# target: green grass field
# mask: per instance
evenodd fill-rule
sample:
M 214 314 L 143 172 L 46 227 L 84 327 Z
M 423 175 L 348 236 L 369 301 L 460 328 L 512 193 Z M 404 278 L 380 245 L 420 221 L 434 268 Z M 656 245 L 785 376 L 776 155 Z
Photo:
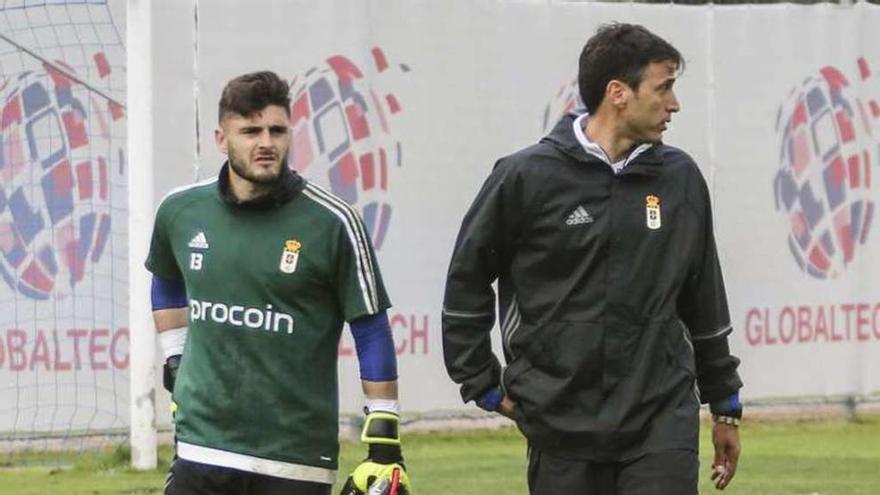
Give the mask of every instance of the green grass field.
M 880 493 L 880 417 L 874 416 L 855 422 L 814 422 L 745 424 L 741 431 L 744 450 L 736 480 L 724 493 L 748 495 L 875 495 Z M 525 494 L 525 444 L 514 429 L 456 433 L 419 433 L 405 436 L 405 452 L 416 495 Z M 127 452 L 123 449 L 98 455 L 67 455 L 63 458 L 21 455 L 0 469 L 0 494 L 62 494 L 66 495 L 143 494 L 161 493 L 170 452 L 167 448 L 161 450 L 160 469 L 152 472 L 133 472 L 126 467 Z M 712 450 L 708 435 L 708 428 L 704 426 L 701 450 L 701 494 L 713 493 L 707 474 Z M 343 447 L 341 473 L 347 473 L 364 454 L 363 446 L 347 443 Z M 62 469 L 45 467 L 46 463 L 57 465 L 61 463 L 72 467 Z

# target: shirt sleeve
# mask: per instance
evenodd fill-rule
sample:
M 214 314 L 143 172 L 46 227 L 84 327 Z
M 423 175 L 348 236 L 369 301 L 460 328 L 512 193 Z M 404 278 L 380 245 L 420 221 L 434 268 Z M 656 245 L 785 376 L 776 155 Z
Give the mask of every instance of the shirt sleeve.
M 455 245 L 447 276 L 442 317 L 443 348 L 445 365 L 451 378 L 461 385 L 461 397 L 466 402 L 479 399 L 489 389 L 500 386 L 501 363 L 492 351 L 490 335 L 495 322 L 495 294 L 492 284 L 509 264 L 510 256 L 509 251 L 514 247 L 518 225 L 521 220 L 523 199 L 522 184 L 510 166 L 502 160 L 496 165 L 464 217 Z
M 345 221 L 341 222 L 337 231 L 336 289 L 345 320 L 349 322 L 361 317 L 376 314 L 389 308 L 391 304 L 385 289 L 376 258 L 371 239 L 359 215 L 352 209 L 348 208 Z
M 160 206 L 155 219 L 148 256 L 144 266 L 155 275 L 167 280 L 175 280 L 182 279 L 182 274 L 173 251 L 170 239 L 169 210 L 168 204 L 163 202 Z
M 740 360 L 729 352 L 728 336 L 732 331 L 725 288 L 715 242 L 710 201 L 705 181 L 699 176 L 695 205 L 701 218 L 702 226 L 699 236 L 702 242 L 701 254 L 695 257 L 689 273 L 678 299 L 678 314 L 689 330 L 693 341 L 698 386 L 702 403 L 706 403 L 727 397 L 737 392 L 743 386 L 737 371 Z

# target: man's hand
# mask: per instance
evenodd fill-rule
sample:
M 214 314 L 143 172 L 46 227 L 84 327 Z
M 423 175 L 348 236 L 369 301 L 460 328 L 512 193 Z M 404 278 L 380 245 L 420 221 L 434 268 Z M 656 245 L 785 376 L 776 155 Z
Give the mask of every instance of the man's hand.
M 515 404 L 509 397 L 505 395 L 502 400 L 497 410 L 498 413 L 512 420 L 515 420 L 514 416 L 514 412 Z
M 396 414 L 378 411 L 367 414 L 361 438 L 363 442 L 368 444 L 368 456 L 350 475 L 342 489 L 340 495 L 410 495 L 410 484 L 403 460 L 399 436 L 399 418 Z
M 163 367 L 163 386 L 169 393 L 173 393 L 174 385 L 177 373 L 180 366 L 181 355 L 177 354 L 168 357 Z
M 715 453 L 711 477 L 715 484 L 716 489 L 723 490 L 729 485 L 735 475 L 739 456 L 741 451 L 741 446 L 739 436 L 738 427 L 733 425 L 720 423 L 715 423 L 713 427 L 713 441 Z
M 358 466 L 350 475 L 342 489 L 340 495 L 409 495 L 409 479 L 401 464 L 380 464 L 372 461 L 368 458 Z

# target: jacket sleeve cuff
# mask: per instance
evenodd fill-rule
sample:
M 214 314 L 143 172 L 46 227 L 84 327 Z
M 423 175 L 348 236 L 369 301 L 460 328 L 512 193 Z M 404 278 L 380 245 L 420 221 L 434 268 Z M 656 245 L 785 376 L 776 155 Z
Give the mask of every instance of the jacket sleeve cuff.
M 480 398 L 475 401 L 476 405 L 482 409 L 489 412 L 494 412 L 498 410 L 504 396 L 502 391 L 497 387 L 487 389 Z
M 727 399 L 742 387 L 742 382 L 737 372 L 740 359 L 730 354 L 727 339 L 723 338 L 699 342 L 694 342 L 697 373 L 697 382 L 700 393 L 701 402 L 710 404 L 714 402 Z
M 483 394 L 490 389 L 499 387 L 500 381 L 501 367 L 497 360 L 493 356 L 493 359 L 483 367 L 481 371 L 463 380 L 460 380 L 461 386 L 460 392 L 464 402 L 476 401 L 482 398 Z
M 715 416 L 724 416 L 736 418 L 738 419 L 742 417 L 742 412 L 743 408 L 739 396 L 739 391 L 723 399 L 710 402 L 709 407 L 711 413 Z

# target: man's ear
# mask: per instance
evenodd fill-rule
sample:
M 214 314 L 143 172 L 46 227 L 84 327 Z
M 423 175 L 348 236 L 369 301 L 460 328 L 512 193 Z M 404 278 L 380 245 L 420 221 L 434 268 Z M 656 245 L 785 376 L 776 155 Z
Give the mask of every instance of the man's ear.
M 632 90 L 626 84 L 618 80 L 614 79 L 609 81 L 606 87 L 605 99 L 615 108 L 619 109 L 625 107 L 629 99 L 632 94 Z
M 228 154 L 228 143 L 224 131 L 219 125 L 215 130 L 214 134 L 215 136 L 215 142 L 218 149 L 220 151 L 224 154 Z

